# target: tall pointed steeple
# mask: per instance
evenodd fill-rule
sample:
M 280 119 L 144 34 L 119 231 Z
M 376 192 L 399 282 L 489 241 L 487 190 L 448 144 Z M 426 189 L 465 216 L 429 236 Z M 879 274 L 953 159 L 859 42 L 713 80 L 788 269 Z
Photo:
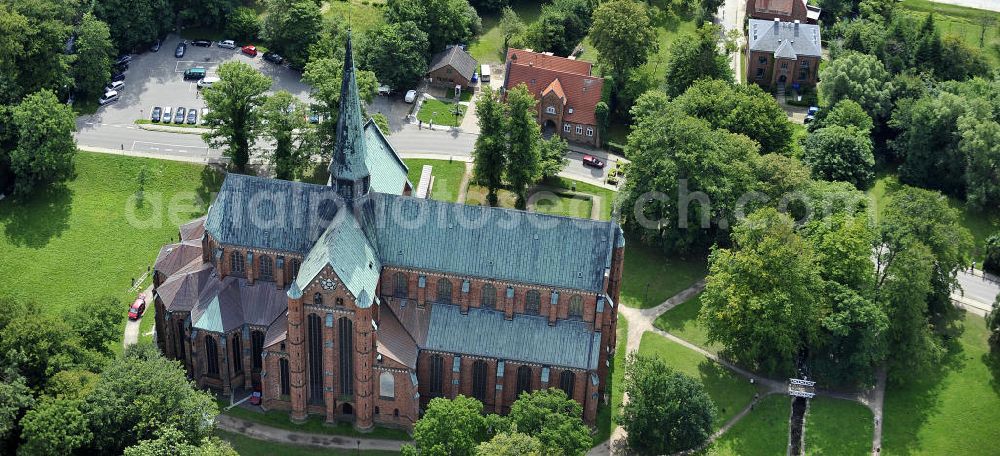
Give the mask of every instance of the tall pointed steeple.
M 367 194 L 370 186 L 370 173 L 366 165 L 366 147 L 364 122 L 357 85 L 350 30 L 348 30 L 343 70 L 339 112 L 332 160 L 329 168 L 331 185 L 335 187 L 340 195 L 349 201 Z

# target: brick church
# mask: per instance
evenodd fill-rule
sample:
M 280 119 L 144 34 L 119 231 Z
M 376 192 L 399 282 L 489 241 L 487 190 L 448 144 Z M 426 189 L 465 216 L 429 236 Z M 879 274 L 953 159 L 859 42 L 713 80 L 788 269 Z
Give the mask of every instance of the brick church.
M 296 422 L 317 414 L 329 422 L 348 421 L 361 431 L 377 425 L 410 430 L 431 398 L 464 395 L 482 400 L 488 412 L 506 413 L 519 393 L 556 386 L 583 405 L 585 422 L 594 423 L 598 404 L 605 399 L 609 362 L 615 348 L 616 307 L 621 286 L 624 239 L 618 224 L 413 198 L 405 164 L 373 121 L 364 122 L 357 89 L 351 44 L 348 38 L 329 184 L 324 186 L 229 173 L 207 215 L 180 227 L 180 242 L 162 247 L 153 269 L 157 342 L 167 356 L 181 361 L 196 384 L 228 394 L 261 390 L 264 409 L 286 410 Z

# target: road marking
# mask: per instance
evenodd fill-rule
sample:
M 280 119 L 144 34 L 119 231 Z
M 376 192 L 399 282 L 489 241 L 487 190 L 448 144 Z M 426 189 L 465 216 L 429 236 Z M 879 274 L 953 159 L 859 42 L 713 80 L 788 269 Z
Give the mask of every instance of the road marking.
M 194 67 L 205 67 L 207 71 L 208 68 L 220 65 L 223 62 L 217 61 L 191 61 L 183 60 L 175 62 L 175 73 L 182 73 L 188 69 Z M 188 66 L 181 68 L 181 64 L 188 64 Z

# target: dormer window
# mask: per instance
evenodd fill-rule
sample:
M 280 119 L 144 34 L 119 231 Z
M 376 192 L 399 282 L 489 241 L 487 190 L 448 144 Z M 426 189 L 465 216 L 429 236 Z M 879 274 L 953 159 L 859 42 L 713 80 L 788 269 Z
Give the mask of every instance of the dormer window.
M 569 114 L 573 114 L 574 110 L 573 108 L 568 108 L 568 112 Z

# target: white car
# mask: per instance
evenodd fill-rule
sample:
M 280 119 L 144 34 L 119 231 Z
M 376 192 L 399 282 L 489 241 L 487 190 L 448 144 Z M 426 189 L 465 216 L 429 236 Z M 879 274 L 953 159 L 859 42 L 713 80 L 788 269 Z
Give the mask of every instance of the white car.
M 417 97 L 417 91 L 415 90 L 410 90 L 405 93 L 404 101 L 407 103 L 414 103 Z
M 218 77 L 212 76 L 208 76 L 198 81 L 197 86 L 199 88 L 209 87 L 221 79 Z
M 236 49 L 236 45 L 234 41 L 235 40 L 223 40 L 218 42 L 218 47 L 228 49 Z
M 98 101 L 99 105 L 103 106 L 111 103 L 117 101 L 121 97 L 117 91 L 112 90 L 105 93 Z
M 113 91 L 119 91 L 123 88 L 125 84 L 124 81 L 113 81 L 106 85 L 105 89 L 105 93 Z
M 386 85 L 382 85 L 378 87 L 378 94 L 381 95 L 389 95 L 391 92 L 391 88 Z

